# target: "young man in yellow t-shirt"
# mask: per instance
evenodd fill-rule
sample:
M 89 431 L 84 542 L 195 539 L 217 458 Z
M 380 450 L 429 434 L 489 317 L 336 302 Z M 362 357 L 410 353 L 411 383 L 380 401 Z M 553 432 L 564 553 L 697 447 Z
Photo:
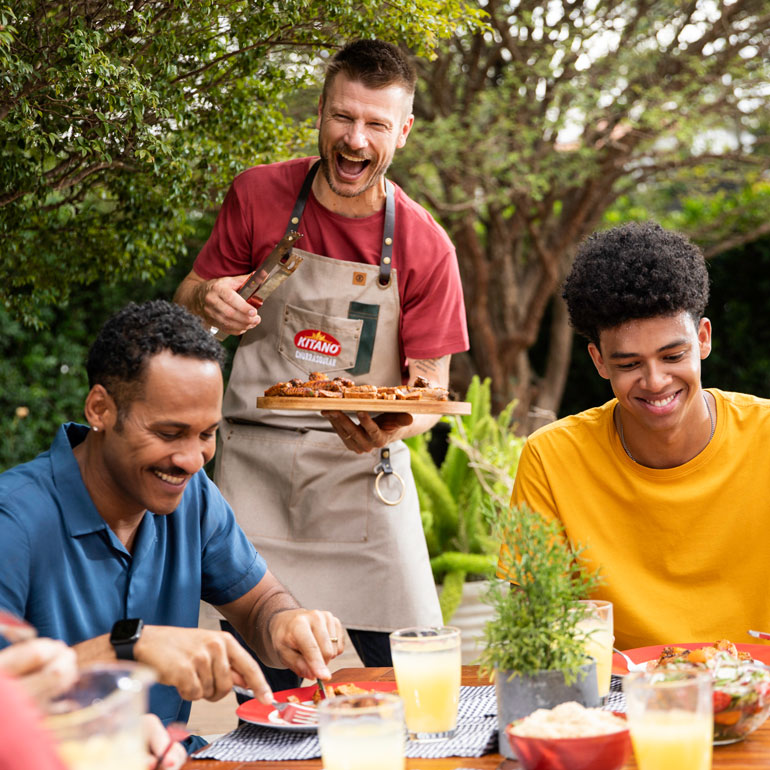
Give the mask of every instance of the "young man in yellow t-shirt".
M 599 568 L 605 581 L 597 595 L 614 603 L 616 647 L 629 648 L 655 644 L 729 639 L 745 643 L 748 628 L 770 628 L 770 604 L 763 592 L 770 583 L 770 562 L 765 549 L 770 540 L 770 478 L 764 457 L 770 442 L 770 400 L 701 387 L 701 362 L 711 351 L 711 322 L 703 316 L 708 299 L 708 276 L 702 252 L 684 237 L 651 223 L 627 225 L 593 235 L 583 243 L 563 289 L 573 327 L 589 340 L 588 351 L 600 376 L 609 380 L 616 397 L 605 404 L 552 423 L 530 435 L 520 459 L 512 500 L 560 520 L 570 541 L 584 544 L 590 565 Z

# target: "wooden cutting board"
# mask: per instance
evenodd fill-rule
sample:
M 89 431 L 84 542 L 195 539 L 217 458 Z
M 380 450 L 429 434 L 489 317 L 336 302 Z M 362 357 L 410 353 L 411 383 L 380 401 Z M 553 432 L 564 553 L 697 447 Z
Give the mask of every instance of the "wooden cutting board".
M 471 403 L 459 401 L 363 399 L 349 398 L 331 398 L 263 396 L 257 398 L 257 407 L 267 409 L 309 411 L 335 411 L 394 412 L 414 414 L 433 414 L 466 415 L 471 414 Z

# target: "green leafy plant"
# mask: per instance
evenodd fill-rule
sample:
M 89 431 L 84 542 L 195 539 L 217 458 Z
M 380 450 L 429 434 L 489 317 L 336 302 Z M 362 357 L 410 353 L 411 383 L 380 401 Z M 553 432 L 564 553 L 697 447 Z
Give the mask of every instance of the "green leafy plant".
M 487 498 L 483 509 L 493 535 L 504 546 L 500 554 L 499 574 L 507 576 L 507 580 L 494 582 L 483 599 L 495 609 L 495 617 L 485 625 L 485 646 L 480 657 L 481 672 L 488 675 L 495 670 L 510 671 L 515 675 L 530 676 L 540 671 L 561 670 L 568 685 L 574 681 L 579 668 L 585 661 L 584 638 L 577 626 L 586 612 L 576 602 L 589 596 L 602 580 L 597 572 L 589 572 L 582 562 L 583 546 L 570 544 L 558 522 L 544 517 L 525 506 L 502 505 L 494 498 Z
M 513 431 L 512 416 L 515 402 L 511 402 L 496 418 L 491 412 L 490 381 L 474 377 L 465 397 L 472 405 L 471 415 L 442 418 L 449 426 L 447 454 L 438 467 L 428 449 L 429 436 L 421 435 L 408 440 L 426 540 L 436 581 L 443 584 L 440 601 L 444 623 L 450 620 L 460 602 L 463 584 L 468 576 L 489 578 L 494 575 L 497 557 L 498 543 L 491 535 L 483 510 L 483 500 L 490 496 L 504 504 L 508 503 L 523 441 Z

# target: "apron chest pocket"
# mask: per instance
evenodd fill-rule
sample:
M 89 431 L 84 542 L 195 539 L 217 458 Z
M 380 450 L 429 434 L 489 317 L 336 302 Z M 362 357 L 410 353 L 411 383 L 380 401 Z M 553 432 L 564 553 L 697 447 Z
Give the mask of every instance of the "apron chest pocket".
M 295 306 L 287 303 L 284 308 L 278 344 L 278 352 L 303 372 L 343 372 L 354 366 L 362 333 L 363 321 L 359 319 L 352 319 L 326 315 Z

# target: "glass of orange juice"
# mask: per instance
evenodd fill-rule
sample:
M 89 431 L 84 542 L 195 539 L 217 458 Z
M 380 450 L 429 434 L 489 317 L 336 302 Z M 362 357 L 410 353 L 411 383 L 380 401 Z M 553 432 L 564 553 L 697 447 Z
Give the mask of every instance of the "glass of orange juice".
M 626 675 L 623 686 L 627 703 L 627 715 L 633 748 L 639 770 L 710 770 L 712 763 L 713 719 L 712 706 L 712 676 L 708 671 L 654 671 Z
M 598 695 L 603 698 L 610 692 L 612 660 L 614 637 L 613 614 L 613 606 L 611 602 L 603 600 L 581 600 L 577 603 L 584 608 L 585 614 L 578 624 L 578 632 L 584 635 L 584 646 L 587 655 L 595 659 L 598 690 Z
M 401 629 L 390 634 L 391 651 L 398 692 L 404 702 L 406 725 L 411 740 L 439 740 L 452 737 L 456 728 L 461 675 L 461 633 L 459 628 L 447 627 L 420 627 Z

